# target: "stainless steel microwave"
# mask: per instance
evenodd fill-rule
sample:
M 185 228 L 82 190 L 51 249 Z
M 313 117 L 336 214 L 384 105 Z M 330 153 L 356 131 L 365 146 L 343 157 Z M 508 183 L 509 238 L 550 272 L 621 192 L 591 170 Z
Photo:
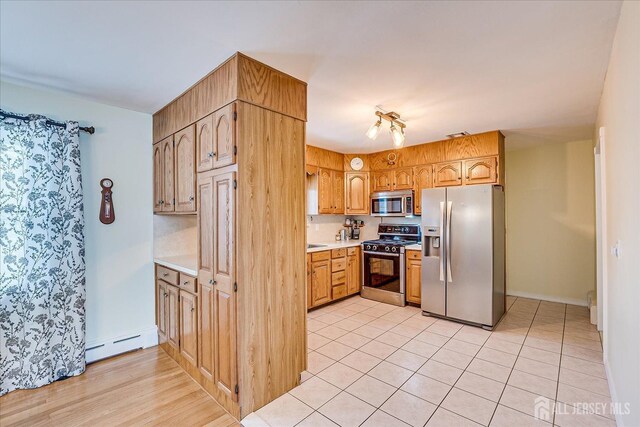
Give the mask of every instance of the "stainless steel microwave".
M 371 194 L 370 198 L 371 216 L 397 216 L 402 217 L 414 215 L 414 197 L 413 190 L 403 190 L 401 191 L 375 192 Z

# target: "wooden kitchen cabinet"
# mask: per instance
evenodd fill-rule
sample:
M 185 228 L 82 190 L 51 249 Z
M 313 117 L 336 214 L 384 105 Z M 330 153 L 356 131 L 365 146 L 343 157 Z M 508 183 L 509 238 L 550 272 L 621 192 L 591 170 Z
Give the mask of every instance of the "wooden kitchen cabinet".
M 331 259 L 323 259 L 314 261 L 312 257 L 311 270 L 311 280 L 309 292 L 311 296 L 310 299 L 311 304 L 310 307 L 318 306 L 331 301 Z
M 213 169 L 213 132 L 214 114 L 211 114 L 196 122 L 196 172 L 204 172 Z
M 421 194 L 423 189 L 433 188 L 432 176 L 433 178 L 432 172 L 433 168 L 432 165 L 425 165 L 423 166 L 416 166 L 413 171 L 414 177 L 414 214 L 422 214 Z
M 167 296 L 166 317 L 167 343 L 179 352 L 180 348 L 180 318 L 179 295 L 179 290 L 176 286 L 170 285 L 166 285 Z
M 333 212 L 335 214 L 345 214 L 345 189 L 344 172 L 340 171 L 332 171 L 332 178 L 333 202 L 334 207 Z
M 162 151 L 163 141 L 153 144 L 153 213 L 162 212 L 163 184 L 164 175 L 163 172 L 163 164 Z
M 168 298 L 167 285 L 163 280 L 156 279 L 157 288 L 156 299 L 157 304 L 156 311 L 156 321 L 159 339 L 159 343 L 163 343 L 166 342 L 167 336 L 168 316 L 167 318 L 168 310 Z
M 318 214 L 344 214 L 345 196 L 344 173 L 341 171 L 326 169 L 318 169 Z
M 198 322 L 197 309 L 197 297 L 193 294 L 180 290 L 179 294 L 180 304 L 180 354 L 190 363 L 195 367 L 198 367 L 197 358 L 198 347 L 197 342 L 197 326 Z
M 409 167 L 407 168 L 401 168 L 393 170 L 393 190 L 404 190 L 413 188 L 413 168 Z
M 174 212 L 174 206 L 175 191 L 174 184 L 174 153 L 173 136 L 170 136 L 159 142 L 160 146 L 160 153 L 161 169 L 159 172 L 159 178 L 161 182 L 161 197 L 160 204 L 162 205 L 161 212 Z
M 372 173 L 372 180 L 373 184 L 372 192 L 387 191 L 391 191 L 393 187 L 393 170 L 388 170 L 384 171 L 377 171 Z
M 462 161 L 455 161 L 453 162 L 446 162 L 435 164 L 433 171 L 434 176 L 433 179 L 433 187 L 439 187 L 458 186 L 462 185 Z
M 352 295 L 360 292 L 361 286 L 361 272 L 360 251 L 360 247 L 351 247 L 347 248 L 346 277 L 347 295 Z
M 174 135 L 175 177 L 175 204 L 174 208 L 175 212 L 195 212 L 196 208 L 195 195 L 195 185 L 196 180 L 195 173 L 195 124 L 182 130 Z
M 421 304 L 421 251 L 415 250 L 407 250 L 405 255 L 406 259 L 405 263 L 406 265 L 405 269 L 406 291 L 406 301 L 417 304 Z
M 236 103 L 231 103 L 215 112 L 214 119 L 213 146 L 213 168 L 219 168 L 236 163 L 235 125 L 236 115 Z
M 305 229 L 290 224 L 303 224 L 305 219 L 305 154 L 306 84 L 238 52 L 153 116 L 154 165 L 158 163 L 158 201 L 171 191 L 170 210 L 163 203 L 159 212 L 184 214 L 176 205 L 190 198 L 181 184 L 182 168 L 178 156 L 187 151 L 185 129 L 193 129 L 193 165 L 198 174 L 194 186 L 194 205 L 197 216 L 197 280 L 179 279 L 177 292 L 167 292 L 167 341 L 160 345 L 195 381 L 236 419 L 241 419 L 299 384 L 301 374 L 306 368 L 305 294 L 299 288 L 305 267 L 300 248 L 305 244 Z M 343 196 L 336 196 L 330 186 L 327 203 L 332 212 L 344 212 L 344 173 L 340 162 L 329 168 L 329 185 L 341 187 Z M 174 148 L 162 142 L 175 139 L 177 147 L 169 154 L 173 160 L 171 168 L 163 149 Z M 330 265 L 325 261 L 327 283 L 330 291 Z M 183 336 L 172 332 L 177 325 Z M 170 182 L 165 169 L 174 175 Z M 161 204 L 154 200 L 154 211 Z
M 350 215 L 364 215 L 369 213 L 369 172 L 345 172 L 346 192 L 346 205 L 345 214 Z
M 478 184 L 497 183 L 498 179 L 497 166 L 497 157 L 493 156 L 468 160 L 464 160 L 464 184 L 467 185 Z
M 198 367 L 200 374 L 208 380 L 214 382 L 215 348 L 215 338 L 214 329 L 215 325 L 214 312 L 214 286 L 208 282 L 199 282 L 198 303 Z

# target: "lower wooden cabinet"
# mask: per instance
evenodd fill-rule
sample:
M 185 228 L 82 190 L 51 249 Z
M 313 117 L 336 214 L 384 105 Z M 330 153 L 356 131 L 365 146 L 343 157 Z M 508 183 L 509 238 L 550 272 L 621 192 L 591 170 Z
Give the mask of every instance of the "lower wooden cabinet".
M 308 264 L 307 279 L 307 302 L 308 308 L 316 307 L 347 296 L 360 292 L 361 276 L 360 247 L 351 247 L 315 252 L 307 255 Z
M 167 295 L 166 317 L 167 343 L 172 346 L 175 350 L 179 351 L 180 347 L 180 327 L 179 323 L 180 319 L 179 308 L 179 289 L 171 284 L 166 286 L 168 297 Z
M 213 285 L 209 283 L 199 283 L 198 310 L 198 367 L 200 374 L 208 380 L 214 382 L 215 351 L 214 342 L 215 344 L 214 327 L 214 294 Z
M 421 251 L 415 250 L 407 250 L 405 254 L 406 259 L 405 264 L 406 298 L 407 302 L 418 304 L 421 304 Z
M 198 322 L 197 311 L 197 296 L 188 292 L 180 290 L 179 294 L 180 304 L 180 351 L 181 355 L 195 367 L 198 365 L 197 360 L 198 345 L 197 344 L 197 326 Z

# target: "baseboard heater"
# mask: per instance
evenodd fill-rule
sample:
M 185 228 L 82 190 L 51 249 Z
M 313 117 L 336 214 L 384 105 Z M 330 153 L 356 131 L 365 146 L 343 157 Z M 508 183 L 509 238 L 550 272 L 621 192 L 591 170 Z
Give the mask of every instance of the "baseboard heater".
M 103 342 L 95 343 L 88 343 L 86 350 L 86 362 L 90 363 L 120 354 L 135 350 L 149 347 L 157 345 L 157 333 L 155 327 L 154 329 L 143 332 L 124 336 L 120 336 Z

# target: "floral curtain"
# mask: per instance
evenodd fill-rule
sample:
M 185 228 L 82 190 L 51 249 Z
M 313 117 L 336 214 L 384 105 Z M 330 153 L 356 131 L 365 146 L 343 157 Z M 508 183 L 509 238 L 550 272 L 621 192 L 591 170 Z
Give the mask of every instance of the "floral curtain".
M 14 390 L 40 387 L 62 378 L 81 374 L 85 369 L 85 297 L 84 226 L 79 141 L 79 128 L 77 122 L 68 122 L 65 127 L 54 126 L 41 116 L 29 116 L 29 120 L 12 119 L 1 115 L 0 132 L 0 396 Z

